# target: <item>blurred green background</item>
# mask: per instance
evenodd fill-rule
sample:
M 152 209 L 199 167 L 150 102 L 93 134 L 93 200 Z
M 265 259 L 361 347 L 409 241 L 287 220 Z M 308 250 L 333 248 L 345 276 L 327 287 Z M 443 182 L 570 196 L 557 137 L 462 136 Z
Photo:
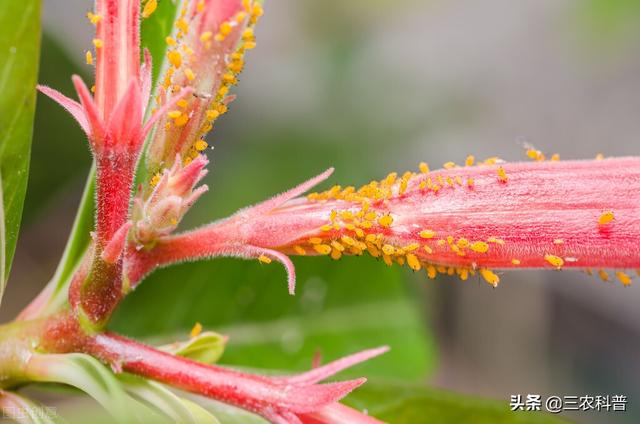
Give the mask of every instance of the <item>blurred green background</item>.
M 640 95 L 640 0 L 398 1 L 387 0 L 315 1 L 271 0 L 257 30 L 258 48 L 250 53 L 232 108 L 210 136 L 210 191 L 190 213 L 184 228 L 222 217 L 283 190 L 333 165 L 337 169 L 329 184 L 358 185 L 391 172 L 412 169 L 423 159 L 434 167 L 449 160 L 461 161 L 469 152 L 479 157 L 497 155 L 509 160 L 524 159 L 522 141 L 566 158 L 638 154 Z M 158 342 L 186 337 L 194 322 L 231 336 L 222 363 L 287 371 L 308 369 L 314 353 L 320 352 L 325 361 L 366 348 L 389 343 L 391 352 L 343 374 L 371 377 L 371 385 L 349 398 L 351 403 L 396 422 L 520 422 L 539 419 L 528 414 L 509 414 L 507 402 L 511 394 L 573 395 L 624 394 L 630 398 L 628 413 L 567 413 L 562 416 L 581 422 L 639 422 L 640 414 L 635 401 L 640 398 L 640 319 L 638 286 L 625 290 L 573 272 L 509 272 L 497 291 L 477 280 L 464 282 L 441 278 L 436 281 L 362 257 L 332 261 L 327 258 L 296 258 L 298 294 L 288 297 L 284 272 L 279 266 L 227 259 L 180 265 L 154 273 L 119 309 L 111 327 L 129 336 Z M 41 96 L 38 102 L 31 169 L 22 234 L 1 315 L 8 320 L 47 282 L 61 253 L 91 160 L 83 134 L 61 108 Z M 92 9 L 91 1 L 72 0 L 61 7 L 54 0 L 45 0 L 40 82 L 72 95 L 70 75 L 77 72 L 90 82 L 92 69 L 82 62 L 93 35 L 83 13 Z M 482 401 L 417 387 L 426 386 L 497 400 Z

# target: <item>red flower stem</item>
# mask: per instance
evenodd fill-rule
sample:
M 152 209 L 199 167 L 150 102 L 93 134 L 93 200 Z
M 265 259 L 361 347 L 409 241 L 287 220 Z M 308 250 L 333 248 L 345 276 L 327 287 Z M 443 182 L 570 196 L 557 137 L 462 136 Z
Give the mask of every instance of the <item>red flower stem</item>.
M 324 406 L 334 403 L 351 390 L 363 383 L 363 379 L 324 384 L 301 385 L 274 378 L 253 375 L 212 365 L 208 365 L 166 353 L 114 334 L 104 333 L 87 339 L 80 348 L 85 352 L 111 365 L 115 369 L 128 372 L 164 383 L 174 387 L 216 399 L 271 418 L 290 413 L 304 413 L 316 411 Z
M 111 239 L 116 232 L 127 220 L 133 180 L 133 171 L 135 164 L 135 157 L 126 153 L 114 153 L 97 158 L 97 172 L 96 195 L 97 201 L 96 228 L 97 244 L 100 251 Z
M 96 0 L 96 12 L 101 18 L 97 24 L 96 33 L 96 65 L 96 88 L 95 99 L 103 120 L 107 120 L 132 79 L 139 77 L 140 54 L 139 23 L 139 13 L 140 5 L 139 1 L 127 0 Z
M 409 177 L 403 190 L 398 189 L 401 183 L 369 185 L 346 196 L 333 189 L 307 199 L 299 198 L 266 210 L 260 205 L 242 211 L 228 219 L 216 222 L 202 228 L 160 240 L 155 248 L 132 255 L 126 266 L 127 275 L 133 283 L 158 266 L 204 257 L 230 255 L 250 257 L 241 247 L 246 246 L 275 250 L 288 254 L 330 254 L 338 242 L 343 246 L 344 254 L 360 254 L 367 249 L 373 256 L 380 256 L 384 248 L 393 251 L 388 262 L 411 258 L 414 267 L 443 266 L 466 270 L 481 268 L 640 268 L 640 251 L 636 247 L 640 240 L 640 158 L 617 158 L 608 160 L 513 163 L 444 169 Z M 354 216 L 362 212 L 365 202 L 368 213 L 361 216 L 359 229 L 354 220 L 343 220 L 344 212 Z M 362 225 L 368 214 L 374 214 L 366 226 Z M 445 182 L 438 190 L 432 189 L 439 181 Z M 611 214 L 612 220 L 605 220 L 607 212 Z M 375 237 L 370 243 L 367 234 Z

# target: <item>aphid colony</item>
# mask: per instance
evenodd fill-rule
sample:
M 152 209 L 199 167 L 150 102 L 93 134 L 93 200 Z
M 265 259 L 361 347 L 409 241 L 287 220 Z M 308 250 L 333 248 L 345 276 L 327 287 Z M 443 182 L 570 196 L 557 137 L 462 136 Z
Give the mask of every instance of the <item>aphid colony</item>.
M 500 249 L 506 242 L 500 237 L 492 236 L 482 240 L 472 240 L 447 234 L 439 234 L 431 228 L 420 228 L 413 234 L 397 234 L 394 230 L 394 215 L 388 211 L 387 203 L 418 193 L 432 193 L 436 195 L 443 189 L 453 189 L 474 190 L 473 178 L 457 175 L 444 176 L 430 170 L 428 165 L 423 162 L 418 166 L 422 175 L 409 171 L 400 176 L 393 172 L 380 181 L 372 181 L 359 188 L 334 186 L 324 192 L 312 193 L 307 196 L 308 201 L 331 203 L 332 208 L 326 224 L 321 226 L 313 236 L 282 248 L 285 253 L 327 255 L 336 261 L 345 254 L 361 255 L 365 252 L 376 258 L 380 258 L 388 265 L 395 263 L 408 266 L 415 271 L 425 269 L 429 278 L 433 279 L 438 274 L 456 275 L 462 280 L 466 280 L 471 276 L 478 274 L 489 284 L 495 287 L 501 279 L 494 271 L 482 265 L 481 255 L 491 255 L 493 249 Z M 478 165 L 496 165 L 495 177 L 498 184 L 508 184 L 509 178 L 499 158 L 489 158 Z M 542 258 L 548 265 L 558 270 L 562 269 L 566 262 L 577 260 L 570 257 L 564 258 L 547 252 Z M 473 255 L 465 264 L 447 264 L 441 253 L 447 251 L 463 258 Z M 615 220 L 613 211 L 604 211 L 597 219 L 597 225 L 606 226 Z M 631 284 L 631 277 L 622 271 L 616 271 L 615 275 L 624 285 Z M 447 170 L 459 168 L 454 162 L 448 162 L 442 167 Z M 465 166 L 475 166 L 475 160 L 472 155 L 465 160 Z M 601 269 L 598 274 L 604 281 L 610 281 L 607 272 Z M 510 262 L 514 266 L 520 266 L 521 260 L 513 257 Z M 555 238 L 553 245 L 562 245 L 564 240 Z M 533 159 L 541 161 L 540 154 Z M 551 160 L 557 160 L 557 154 Z

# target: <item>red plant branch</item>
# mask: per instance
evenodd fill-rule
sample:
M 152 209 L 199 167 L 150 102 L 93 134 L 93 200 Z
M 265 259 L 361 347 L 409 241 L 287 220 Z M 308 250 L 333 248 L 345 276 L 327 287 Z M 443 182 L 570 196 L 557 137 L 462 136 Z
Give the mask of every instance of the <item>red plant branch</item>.
M 158 381 L 182 389 L 220 400 L 259 414 L 275 423 L 296 423 L 305 415 L 313 413 L 335 403 L 351 391 L 365 382 L 364 378 L 333 383 L 321 384 L 316 383 L 344 369 L 385 352 L 387 348 L 372 349 L 339 360 L 301 375 L 290 377 L 268 377 L 249 374 L 212 365 L 208 365 L 166 353 L 114 334 L 104 333 L 88 339 L 80 347 L 83 351 L 111 364 L 114 369 L 125 371 Z
M 352 200 L 323 193 L 309 196 L 311 200 L 301 199 L 291 200 L 291 196 L 278 197 L 196 230 L 159 240 L 155 248 L 130 255 L 125 263 L 125 272 L 133 283 L 157 267 L 191 259 L 224 255 L 256 258 L 260 248 L 268 256 L 269 251 L 308 255 L 329 254 L 341 246 L 340 254 L 368 252 L 373 255 L 417 268 L 454 267 L 459 270 L 495 268 L 640 268 L 640 251 L 636 247 L 640 234 L 640 157 L 603 160 L 519 163 L 440 170 L 408 178 L 405 190 L 398 194 L 401 181 L 388 186 L 389 195 L 378 200 L 362 197 Z M 439 179 L 464 182 L 436 190 L 424 188 L 424 183 L 435 184 Z M 341 220 L 348 215 L 355 216 L 362 210 L 365 201 L 368 210 L 357 227 L 352 220 Z M 602 215 L 611 213 L 611 222 L 600 222 Z M 324 174 L 310 182 L 316 183 L 328 175 Z M 366 226 L 366 214 L 373 214 Z M 299 186 L 306 190 L 310 184 Z

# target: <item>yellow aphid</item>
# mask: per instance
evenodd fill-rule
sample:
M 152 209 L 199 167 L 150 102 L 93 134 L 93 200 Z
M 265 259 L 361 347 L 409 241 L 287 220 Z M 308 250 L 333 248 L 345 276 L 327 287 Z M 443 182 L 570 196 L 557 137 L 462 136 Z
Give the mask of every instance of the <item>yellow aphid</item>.
M 352 238 L 348 236 L 344 236 L 342 237 L 341 238 L 342 242 L 349 246 L 353 246 L 356 245 L 356 241 Z
M 501 161 L 502 160 L 498 157 L 491 157 L 484 160 L 486 161 L 482 162 L 486 165 L 493 165 Z
M 502 166 L 500 166 L 497 171 L 498 175 L 498 178 L 500 182 L 507 182 L 508 178 L 506 172 Z
M 252 17 L 258 17 L 262 16 L 264 12 L 262 6 L 257 2 L 253 2 L 251 13 Z
M 222 78 L 222 79 L 224 83 L 233 85 L 237 84 L 237 80 L 233 73 L 225 73 Z
M 424 162 L 420 162 L 419 167 L 420 172 L 424 174 L 430 173 L 429 172 L 430 170 L 428 164 Z
M 260 255 L 258 258 L 259 262 L 266 264 L 268 264 L 272 262 L 272 259 L 264 255 Z
M 169 61 L 175 68 L 179 68 L 181 66 L 182 62 L 182 57 L 180 53 L 176 50 L 172 50 L 167 53 L 167 56 Z
M 382 250 L 385 255 L 393 255 L 394 251 L 395 253 L 395 249 L 392 245 L 386 244 L 382 246 Z
M 145 4 L 143 8 L 142 15 L 143 18 L 147 18 L 153 14 L 157 8 L 157 0 L 148 0 Z
M 521 261 L 519 259 L 515 259 L 515 258 L 511 260 L 511 263 L 516 266 L 521 264 Z
M 241 23 L 246 19 L 247 15 L 245 12 L 241 11 L 242 12 L 238 12 L 235 16 L 235 20 L 237 23 Z
M 367 246 L 367 251 L 369 252 L 371 256 L 376 257 L 376 258 L 380 256 L 380 252 L 375 244 L 369 243 L 365 246 Z
M 207 42 L 212 38 L 213 34 L 211 31 L 204 31 L 200 36 L 200 41 L 204 43 L 205 42 Z
M 181 114 L 179 117 L 174 120 L 174 124 L 178 127 L 182 127 L 182 126 L 186 125 L 189 119 L 189 116 L 186 114 Z
M 199 322 L 196 322 L 192 328 L 190 332 L 190 337 L 193 338 L 194 338 L 200 335 L 202 331 L 203 327 L 202 326 Z
M 378 219 L 378 224 L 383 227 L 389 227 L 391 226 L 393 222 L 393 218 L 392 216 L 387 214 L 379 218 Z
M 188 68 L 187 67 L 184 71 L 185 76 L 186 76 L 189 81 L 193 81 L 195 78 L 195 74 L 192 69 Z
M 104 44 L 102 40 L 98 38 L 94 38 L 96 39 L 93 39 L 93 45 L 94 45 L 96 49 L 98 49 L 102 48 Z
M 489 246 L 486 242 L 480 241 L 478 241 L 473 243 L 468 247 L 473 251 L 479 253 L 485 253 L 489 250 Z
M 490 237 L 486 240 L 490 243 L 493 243 L 501 245 L 503 245 L 505 244 L 504 240 L 498 238 L 491 236 L 493 237 Z
M 626 286 L 631 284 L 631 277 L 627 274 L 626 273 L 621 271 L 617 271 L 616 274 L 616 276 L 621 283 Z
M 197 151 L 203 151 L 208 147 L 208 143 L 205 141 L 201 139 L 200 139 L 198 140 L 197 140 L 194 146 Z
M 561 258 L 555 255 L 548 254 L 544 256 L 544 259 L 550 264 L 556 268 L 559 269 L 564 265 L 564 260 Z
M 446 240 L 449 245 L 453 244 L 454 240 L 453 236 L 449 235 L 448 235 Z
M 470 188 L 474 186 L 474 179 L 470 177 L 467 180 L 467 186 Z
M 303 255 L 302 256 L 306 255 L 306 253 L 305 249 L 298 245 L 294 245 L 293 248 L 294 252 L 299 255 Z
M 447 169 L 451 169 L 457 167 L 457 165 L 453 162 L 450 161 L 443 164 L 443 168 Z
M 437 271 L 434 265 L 429 264 L 426 268 L 428 278 L 431 279 L 435 279 L 436 275 L 437 275 Z
M 85 55 L 86 62 L 88 65 L 92 65 L 93 63 L 93 57 L 92 52 L 88 50 Z
M 433 238 L 436 234 L 436 232 L 432 230 L 421 230 L 419 234 L 421 238 L 428 239 L 429 239 Z
M 600 216 L 597 222 L 601 225 L 605 225 L 611 223 L 615 218 L 614 213 L 611 211 L 604 211 Z
M 406 260 L 409 267 L 415 271 L 419 271 L 421 269 L 421 265 L 420 262 L 417 257 L 413 254 L 410 253 L 406 255 Z
M 218 90 L 218 92 L 217 94 L 221 97 L 227 96 L 225 95 L 228 94 L 229 88 L 230 87 L 226 85 L 222 85 Z
M 174 119 L 179 117 L 183 114 L 182 111 L 178 110 L 174 110 L 167 113 L 168 117 Z
M 333 228 L 333 226 L 329 224 L 326 224 L 322 226 L 321 225 L 320 230 L 324 232 L 331 231 Z
M 176 27 L 185 34 L 187 34 L 189 31 L 189 25 L 185 19 L 182 18 L 177 21 L 176 22 Z
M 429 254 L 432 254 L 433 253 L 433 249 L 430 247 L 426 245 L 424 245 L 423 248 L 423 250 Z
M 402 248 L 407 252 L 411 252 L 416 250 L 421 246 L 417 243 L 412 243 Z
M 530 159 L 537 160 L 542 156 L 542 153 L 539 151 L 535 149 L 529 148 L 531 149 L 527 149 L 526 154 Z
M 177 44 L 175 39 L 170 36 L 167 36 L 165 39 L 166 44 L 170 46 L 175 46 Z
M 220 114 L 217 110 L 207 110 L 206 115 L 208 120 L 213 120 L 218 118 Z
M 344 246 L 335 240 L 331 242 L 331 246 L 335 249 L 341 252 L 345 250 Z
M 322 255 L 327 255 L 331 253 L 332 249 L 329 245 L 323 244 L 317 244 L 313 246 L 313 247 L 316 252 Z
M 86 16 L 91 23 L 91 24 L 95 25 L 101 21 L 102 20 L 102 16 L 98 14 L 95 14 L 91 12 L 88 12 Z
M 469 241 L 465 238 L 461 238 L 456 241 L 456 245 L 461 248 L 465 248 L 465 247 L 469 246 Z
M 161 177 L 160 173 L 156 173 L 151 179 L 149 183 L 151 187 L 155 187 L 158 183 L 159 182 Z
M 182 99 L 177 102 L 176 101 L 176 105 L 182 108 L 186 108 L 188 105 L 188 101 L 186 99 Z
M 485 268 L 481 268 L 479 271 L 481 275 L 487 283 L 493 286 L 493 287 L 497 287 L 498 284 L 500 280 L 499 276 L 489 269 Z
M 219 33 L 226 36 L 226 35 L 230 34 L 233 28 L 229 22 L 223 22 L 222 24 L 221 22 L 219 29 Z
M 601 279 L 602 280 L 606 282 L 610 281 L 609 275 L 605 270 L 601 269 L 598 272 L 598 274 Z
M 438 246 L 444 246 L 446 244 L 446 240 L 442 239 L 438 239 L 440 240 L 436 240 L 438 241 L 436 242 Z
M 322 238 L 318 237 L 313 237 L 308 240 L 308 242 L 311 244 L 319 244 L 323 242 Z
M 247 28 L 243 31 L 242 35 L 242 39 L 246 41 L 253 40 L 254 36 L 254 33 L 253 28 Z
M 556 153 L 557 154 L 553 154 L 550 159 L 552 161 L 559 161 L 560 159 L 560 155 Z
M 457 269 L 459 270 L 459 277 L 462 281 L 466 281 L 468 279 L 468 275 L 469 275 L 468 271 L 466 268 Z
M 472 155 L 467 156 L 467 157 L 465 161 L 465 165 L 468 166 L 473 166 L 475 162 L 475 157 Z

